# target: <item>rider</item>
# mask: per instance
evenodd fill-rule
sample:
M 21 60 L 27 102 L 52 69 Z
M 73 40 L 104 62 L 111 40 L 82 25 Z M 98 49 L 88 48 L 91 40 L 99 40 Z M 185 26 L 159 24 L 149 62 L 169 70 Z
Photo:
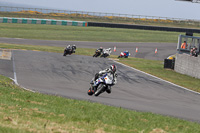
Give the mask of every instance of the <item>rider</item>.
M 70 54 L 70 53 L 72 49 L 70 45 L 69 45 L 64 49 L 64 53 L 63 56 L 66 56 L 66 54 Z
M 71 52 L 75 53 L 76 47 L 76 45 L 74 44 L 72 45 L 72 49 L 73 51 Z
M 96 51 L 98 51 L 102 52 L 103 51 L 103 47 L 98 48 Z
M 124 50 L 124 55 L 127 59 L 129 55 L 129 51 L 127 50 L 125 52 Z
M 93 84 L 96 80 L 97 79 L 101 76 L 105 74 L 106 73 L 111 73 L 113 76 L 113 84 L 111 85 L 115 85 L 117 82 L 117 75 L 116 71 L 117 67 L 115 65 L 111 65 L 110 67 L 106 69 L 101 71 L 98 73 L 96 73 L 94 78 L 93 79 L 90 84 Z M 111 93 L 111 86 L 108 86 L 107 90 L 106 91 L 107 93 Z M 96 87 L 95 86 L 91 86 L 94 88 L 91 88 L 91 91 L 94 93 L 96 91 Z
M 104 49 L 104 54 L 106 54 L 110 55 L 112 51 L 111 48 L 107 48 L 109 49 Z
M 71 46 L 69 44 L 66 48 L 66 50 L 69 49 L 71 49 Z
M 93 57 L 97 57 L 97 56 L 101 55 L 101 54 L 103 51 L 103 47 L 99 47 L 101 48 L 96 49 L 95 54 L 94 53 Z

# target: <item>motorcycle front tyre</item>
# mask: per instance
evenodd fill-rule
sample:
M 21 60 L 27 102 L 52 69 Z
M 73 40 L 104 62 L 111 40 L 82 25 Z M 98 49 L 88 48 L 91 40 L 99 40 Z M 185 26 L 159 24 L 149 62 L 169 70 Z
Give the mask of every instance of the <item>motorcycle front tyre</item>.
M 97 57 L 96 53 L 95 55 L 94 53 L 93 57 Z
M 63 56 L 66 56 L 66 52 L 65 50 Z
M 103 92 L 104 90 L 104 85 L 102 84 L 100 84 L 95 92 L 95 96 L 97 96 Z

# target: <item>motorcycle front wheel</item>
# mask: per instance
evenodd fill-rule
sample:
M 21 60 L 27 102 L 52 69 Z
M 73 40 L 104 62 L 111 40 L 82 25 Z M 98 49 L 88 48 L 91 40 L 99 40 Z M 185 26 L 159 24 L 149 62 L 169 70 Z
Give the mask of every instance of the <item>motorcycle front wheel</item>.
M 103 84 L 100 84 L 95 92 L 95 96 L 97 96 L 103 92 L 105 88 Z

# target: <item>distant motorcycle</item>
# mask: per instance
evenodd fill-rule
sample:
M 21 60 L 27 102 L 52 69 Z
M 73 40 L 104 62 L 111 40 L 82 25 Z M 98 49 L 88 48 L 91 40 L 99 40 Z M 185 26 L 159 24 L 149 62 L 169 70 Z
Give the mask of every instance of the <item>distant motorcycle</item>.
M 95 55 L 94 53 L 93 57 L 97 57 L 101 55 L 101 50 L 97 49 L 95 52 Z
M 65 48 L 63 56 L 70 55 L 73 53 L 75 53 L 76 49 L 76 46 L 74 45 L 71 47 L 69 47 Z
M 96 81 L 93 82 L 92 80 L 92 84 L 90 84 L 91 86 L 88 91 L 88 95 L 92 95 L 95 94 L 93 95 L 98 96 L 102 93 L 106 91 L 107 91 L 108 87 L 108 86 L 112 86 L 113 84 L 113 75 L 109 73 L 104 74 L 101 78 L 100 76 Z M 93 87 L 97 89 L 95 90 L 91 90 L 92 87 L 93 89 Z
M 109 49 L 103 49 L 102 55 L 99 57 L 104 57 L 105 58 L 109 56 L 110 56 L 111 52 L 112 52 L 111 49 L 112 48 L 107 48 Z
M 129 58 L 127 57 L 131 54 L 127 51 L 123 52 L 122 51 L 118 57 L 119 58 Z

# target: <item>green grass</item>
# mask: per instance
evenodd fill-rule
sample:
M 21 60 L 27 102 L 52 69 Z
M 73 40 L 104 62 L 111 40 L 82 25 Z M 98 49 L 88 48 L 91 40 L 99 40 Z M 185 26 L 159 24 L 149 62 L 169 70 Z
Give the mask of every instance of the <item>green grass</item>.
M 10 24 L 0 23 L 0 37 L 17 38 L 34 39 L 51 40 L 55 40 L 76 41 L 85 41 L 106 42 L 160 42 L 177 43 L 178 35 L 180 34 L 184 34 L 186 33 L 171 32 L 157 31 L 143 30 L 127 29 L 109 28 L 91 27 L 87 27 L 65 26 L 47 25 L 25 24 Z
M 86 101 L 82 101 L 53 96 L 30 92 L 22 89 L 17 86 L 13 85 L 11 80 L 5 77 L 1 76 L 0 77 L 0 132 L 12 132 L 16 133 L 27 132 L 81 132 L 85 133 L 104 132 L 113 132 L 118 133 L 127 132 L 141 132 L 148 133 L 152 131 L 162 131 L 169 132 L 194 133 L 200 132 L 200 127 L 199 123 L 191 122 L 165 116 L 158 115 L 150 113 L 138 112 L 132 111 L 117 107 L 113 107 L 104 105 L 97 103 L 93 103 Z
M 200 79 L 194 78 L 190 76 L 185 75 L 178 73 L 173 70 L 169 69 L 164 69 L 164 62 L 162 61 L 149 60 L 145 59 L 135 58 L 129 58 L 127 59 L 120 59 L 119 62 L 120 62 L 127 65 L 132 67 L 150 74 L 158 77 L 176 84 L 187 88 L 195 91 L 200 92 Z
M 64 48 L 62 47 L 45 46 L 36 45 L 38 46 L 32 45 L 28 45 L 18 44 L 14 44 L 0 43 L 0 48 L 9 49 L 11 49 L 16 50 L 14 49 L 29 50 L 42 51 L 49 52 L 62 53 L 64 52 Z M 85 48 L 79 48 L 77 49 L 75 54 L 82 55 L 87 55 L 92 56 L 94 53 L 95 49 Z

